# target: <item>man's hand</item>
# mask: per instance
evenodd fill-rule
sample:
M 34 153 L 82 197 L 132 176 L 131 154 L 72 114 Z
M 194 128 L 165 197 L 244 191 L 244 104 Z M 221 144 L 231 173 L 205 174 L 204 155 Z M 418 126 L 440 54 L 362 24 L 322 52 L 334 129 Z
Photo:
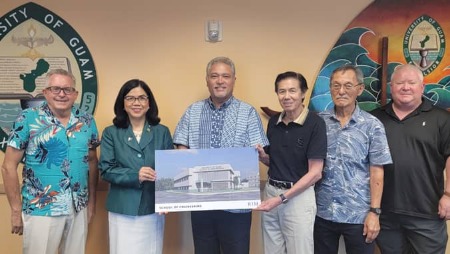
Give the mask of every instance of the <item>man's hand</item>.
M 443 195 L 440 200 L 439 202 L 438 213 L 441 219 L 449 220 L 450 218 L 450 197 L 446 195 Z
M 22 207 L 21 193 L 20 188 L 19 179 L 17 171 L 17 167 L 24 155 L 24 150 L 19 150 L 9 146 L 6 148 L 5 157 L 1 169 L 5 191 L 7 198 L 11 208 L 11 233 L 21 235 L 23 234 Z
M 259 211 L 263 211 L 267 212 L 271 210 L 276 207 L 282 203 L 280 197 L 276 196 L 263 201 L 259 206 L 253 209 L 254 210 Z
M 380 230 L 379 217 L 376 213 L 369 212 L 365 220 L 364 224 L 363 235 L 366 236 L 366 243 L 371 243 L 375 240 L 378 235 Z
M 265 152 L 263 147 L 259 144 L 257 144 L 256 147 L 256 149 L 258 153 L 259 157 L 259 161 L 260 161 L 267 166 L 269 166 L 270 162 L 270 158 L 268 154 Z
M 20 211 L 16 212 L 12 212 L 11 215 L 11 224 L 12 228 L 11 229 L 11 233 L 14 234 L 22 235 L 23 233 L 23 229 L 22 212 Z

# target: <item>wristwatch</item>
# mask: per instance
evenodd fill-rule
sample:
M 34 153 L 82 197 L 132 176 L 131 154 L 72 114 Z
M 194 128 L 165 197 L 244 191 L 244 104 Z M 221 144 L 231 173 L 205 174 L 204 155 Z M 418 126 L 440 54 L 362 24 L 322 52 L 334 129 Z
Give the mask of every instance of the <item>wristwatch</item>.
M 370 207 L 369 212 L 372 212 L 379 216 L 382 212 L 381 208 L 376 208 Z
M 285 194 L 280 194 L 279 197 L 281 198 L 281 202 L 284 204 L 286 204 L 289 200 L 283 195 Z

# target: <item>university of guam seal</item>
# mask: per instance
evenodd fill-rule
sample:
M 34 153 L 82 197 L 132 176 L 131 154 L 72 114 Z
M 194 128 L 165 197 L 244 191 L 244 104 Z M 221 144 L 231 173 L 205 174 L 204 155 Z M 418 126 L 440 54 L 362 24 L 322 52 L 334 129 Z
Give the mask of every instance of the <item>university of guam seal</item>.
M 393 1 L 375 0 L 358 14 L 350 23 L 338 39 L 326 58 L 318 74 L 313 87 L 308 107 L 313 111 L 321 111 L 330 109 L 334 106 L 329 89 L 330 75 L 335 68 L 347 64 L 358 66 L 364 74 L 364 91 L 357 99 L 361 109 L 369 111 L 382 106 L 381 97 L 386 96 L 386 103 L 391 98 L 389 82 L 391 74 L 398 65 L 408 63 L 417 65 L 423 72 L 425 76 L 424 81 L 425 86 L 423 96 L 429 100 L 436 106 L 450 111 L 450 57 L 445 55 L 446 47 L 445 35 L 450 32 L 449 22 L 450 18 L 450 1 L 432 0 L 428 1 L 418 0 L 397 0 Z M 382 90 L 383 74 L 387 74 L 386 90 Z M 388 57 L 383 61 L 383 56 Z
M 433 18 L 427 15 L 422 15 L 414 20 L 410 25 L 405 33 L 403 41 L 403 51 L 406 62 L 415 64 L 420 68 L 425 76 L 434 71 L 441 62 L 445 52 L 445 38 L 444 31 L 437 21 Z
M 5 151 L 9 132 L 15 119 L 22 109 L 36 105 L 44 100 L 42 89 L 46 87 L 45 80 L 46 73 L 51 69 L 62 68 L 72 73 L 76 79 L 76 87 L 80 94 L 75 104 L 82 110 L 92 114 L 94 113 L 97 100 L 97 76 L 93 60 L 87 46 L 75 30 L 62 18 L 45 8 L 35 3 L 30 2 L 14 9 L 0 18 L 0 150 Z

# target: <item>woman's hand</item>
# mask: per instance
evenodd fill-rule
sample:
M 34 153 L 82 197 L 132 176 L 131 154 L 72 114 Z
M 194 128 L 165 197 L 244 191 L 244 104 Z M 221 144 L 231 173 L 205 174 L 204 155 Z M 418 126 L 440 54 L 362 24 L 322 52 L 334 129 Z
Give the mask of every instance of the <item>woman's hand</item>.
M 141 167 L 141 168 L 139 171 L 139 182 L 141 183 L 145 181 L 155 181 L 156 179 L 156 171 L 150 167 Z

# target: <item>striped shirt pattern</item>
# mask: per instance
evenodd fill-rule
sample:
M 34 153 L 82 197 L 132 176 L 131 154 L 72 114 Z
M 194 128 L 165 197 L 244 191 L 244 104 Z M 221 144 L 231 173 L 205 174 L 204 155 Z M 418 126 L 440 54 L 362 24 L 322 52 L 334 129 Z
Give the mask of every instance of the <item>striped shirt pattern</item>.
M 262 127 L 261 119 L 255 109 L 250 105 L 237 99 L 232 96 L 228 101 L 223 104 L 220 108 L 216 109 L 210 98 L 196 102 L 188 107 L 177 126 L 175 131 L 173 140 L 175 145 L 183 145 L 192 149 L 226 148 L 231 147 L 247 147 L 259 145 L 264 146 L 270 145 Z M 228 210 L 226 211 L 238 213 L 251 211 L 246 209 L 244 210 Z
M 207 149 L 216 147 L 215 138 L 220 137 L 220 148 L 235 147 L 248 147 L 258 145 L 267 146 L 269 143 L 263 129 L 260 117 L 256 111 L 252 106 L 233 97 L 232 97 L 218 109 L 215 108 L 213 103 L 209 98 L 195 103 L 188 107 L 177 126 L 174 135 L 174 144 L 187 146 L 192 149 Z M 219 127 L 220 133 L 213 132 L 213 122 L 221 122 L 212 119 L 215 111 L 223 111 L 220 115 L 223 120 L 223 125 Z

